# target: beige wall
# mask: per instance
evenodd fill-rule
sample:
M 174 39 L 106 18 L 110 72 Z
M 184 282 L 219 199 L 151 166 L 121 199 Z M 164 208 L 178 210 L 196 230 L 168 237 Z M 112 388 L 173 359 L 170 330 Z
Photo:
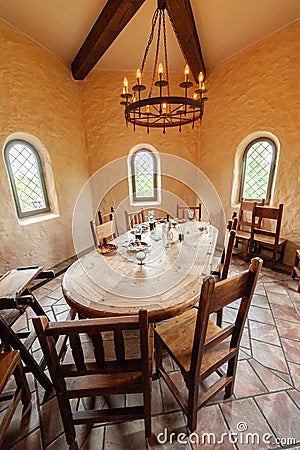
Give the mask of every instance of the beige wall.
M 1 199 L 0 230 L 1 243 L 0 252 L 0 272 L 12 267 L 30 264 L 42 264 L 49 267 L 74 254 L 71 232 L 72 214 L 75 201 L 80 190 L 87 177 L 86 163 L 84 157 L 84 128 L 82 122 L 80 99 L 80 85 L 73 81 L 69 69 L 51 54 L 4 23 L 0 21 L 0 88 L 1 92 L 0 113 L 0 144 L 1 152 L 7 138 L 14 133 L 20 132 L 37 137 L 45 147 L 51 159 L 55 185 L 58 199 L 59 217 L 33 224 L 21 225 L 17 217 L 2 156 L 0 160 L 0 177 Z
M 291 263 L 293 258 L 295 245 L 300 245 L 300 203 L 298 198 L 300 189 L 300 30 L 300 21 L 295 23 L 240 53 L 217 67 L 209 74 L 207 85 L 209 89 L 209 100 L 206 105 L 199 144 L 198 157 L 199 166 L 208 176 L 214 184 L 222 200 L 227 217 L 235 207 L 231 202 L 231 193 L 233 181 L 233 168 L 236 151 L 242 140 L 252 133 L 259 132 L 268 132 L 276 136 L 280 143 L 280 152 L 276 184 L 272 204 L 284 203 L 282 234 L 290 241 L 286 253 L 286 262 Z

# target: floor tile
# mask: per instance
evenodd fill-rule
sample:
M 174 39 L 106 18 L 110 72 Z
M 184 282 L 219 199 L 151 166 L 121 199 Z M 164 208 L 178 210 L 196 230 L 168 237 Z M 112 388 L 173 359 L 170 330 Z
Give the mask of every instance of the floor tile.
M 271 292 L 273 292 L 281 294 L 286 294 L 287 292 L 286 288 L 280 283 L 271 282 L 267 283 L 266 282 L 264 283 L 265 289 L 268 295 Z
M 293 399 L 296 405 L 298 406 L 298 407 L 300 411 L 300 391 L 298 390 L 289 390 L 288 392 L 289 396 Z
M 289 296 L 286 292 L 286 294 L 274 292 L 268 292 L 267 296 L 270 303 L 272 304 L 283 305 L 292 307 L 293 306 Z
M 267 420 L 278 438 L 295 438 L 298 444 L 300 441 L 299 412 L 299 410 L 286 392 L 278 392 L 257 397 L 256 401 Z
M 142 450 L 147 449 L 146 438 L 145 440 L 144 421 L 142 420 L 136 420 L 131 422 L 126 422 L 107 426 L 106 429 L 105 441 L 104 450 L 113 450 L 122 448 L 123 449 L 134 450 L 138 449 Z
M 249 362 L 257 374 L 260 378 L 262 382 L 270 392 L 275 391 L 286 389 L 290 389 L 291 388 L 291 384 L 290 384 L 285 381 L 280 377 L 276 375 L 267 368 L 253 359 L 252 358 Z
M 282 338 L 282 342 L 283 348 L 287 361 L 296 363 L 300 364 L 300 343 L 299 341 Z
M 193 449 L 197 450 L 217 449 L 233 450 L 234 448 L 233 444 L 229 441 L 228 434 L 229 436 L 229 430 L 225 422 L 220 409 L 219 405 L 213 405 L 201 409 L 198 414 L 198 426 L 194 434 L 189 436 L 193 444 Z
M 273 317 L 271 311 L 268 309 L 266 309 L 258 307 L 252 305 L 250 308 L 248 316 L 249 319 L 273 325 L 274 323 Z
M 254 320 L 249 320 L 250 328 L 251 338 L 262 341 L 270 343 L 280 346 L 281 345 L 277 330 L 275 326 L 274 325 L 266 324 L 260 322 L 252 321 Z
M 186 425 L 186 420 L 182 412 L 175 412 L 175 413 L 159 415 L 152 418 L 152 430 L 157 439 L 157 445 L 149 446 L 148 449 L 155 450 L 168 450 L 171 448 L 175 450 L 193 450 L 190 442 L 185 443 L 181 443 L 177 441 L 184 440 L 188 440 L 189 431 Z M 180 434 L 180 440 L 178 438 Z M 107 450 L 105 446 L 104 450 Z
M 289 363 L 289 366 L 292 379 L 294 383 L 294 387 L 299 390 L 300 390 L 300 366 L 299 364 Z
M 284 320 L 276 319 L 276 323 L 279 334 L 281 337 L 285 337 L 291 339 L 299 340 L 300 342 L 300 325 L 299 323 L 291 322 Z
M 223 412 L 226 420 L 232 432 L 236 433 L 237 445 L 238 449 L 250 449 L 248 450 L 267 448 L 261 441 L 263 440 L 263 436 L 266 434 L 270 435 L 270 444 L 275 441 L 270 427 L 253 399 L 243 399 L 241 400 L 237 400 L 231 403 L 227 403 L 220 406 Z M 250 434 L 257 434 L 257 437 L 250 440 Z M 246 440 L 246 435 L 249 435 L 250 442 Z
M 285 306 L 281 305 L 276 305 L 274 304 L 270 306 L 272 310 L 275 318 L 279 318 L 279 319 L 291 321 L 300 324 L 300 319 L 299 315 L 295 309 L 294 307 Z
M 22 402 L 19 403 L 16 410 L 11 422 L 8 428 L 5 439 L 3 445 L 3 449 L 10 448 L 18 442 L 25 439 L 24 438 L 28 435 L 39 428 L 40 424 L 39 419 L 37 403 L 37 397 L 35 393 L 33 393 L 31 403 L 32 403 L 31 408 L 26 415 L 22 416 Z
M 40 429 L 39 428 L 34 431 L 21 440 L 10 449 L 14 450 L 30 450 L 41 449 L 42 445 Z
M 264 342 L 257 341 L 253 339 L 252 342 L 252 346 L 253 358 L 255 359 L 263 365 L 270 368 L 286 373 L 288 373 L 288 369 L 285 361 L 284 354 L 281 348 Z
M 239 361 L 237 369 L 237 375 L 235 383 L 234 393 L 237 398 L 242 398 L 264 393 L 268 391 L 263 384 L 260 379 L 254 371 L 252 367 L 249 363 L 249 359 L 244 361 Z
M 251 304 L 254 306 L 256 306 L 264 308 L 269 308 L 269 305 L 268 300 L 266 295 L 256 294 L 254 294 Z

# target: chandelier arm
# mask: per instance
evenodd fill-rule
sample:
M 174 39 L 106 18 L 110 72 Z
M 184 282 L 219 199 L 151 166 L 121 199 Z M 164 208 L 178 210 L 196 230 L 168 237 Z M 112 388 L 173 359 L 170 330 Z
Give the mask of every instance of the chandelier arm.
M 162 11 L 163 15 L 163 33 L 164 51 L 165 60 L 166 72 L 166 79 L 168 83 L 167 88 L 167 92 L 169 97 L 170 95 L 169 76 L 168 63 L 167 48 L 166 31 L 165 14 L 165 10 Z

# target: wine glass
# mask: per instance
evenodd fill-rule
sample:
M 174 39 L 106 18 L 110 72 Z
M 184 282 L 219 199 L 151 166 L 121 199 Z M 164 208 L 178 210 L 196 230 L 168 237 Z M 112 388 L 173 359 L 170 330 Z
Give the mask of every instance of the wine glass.
M 136 258 L 138 259 L 139 263 L 137 264 L 142 265 L 143 265 L 143 262 L 146 257 L 146 253 L 142 251 L 140 251 L 136 253 Z

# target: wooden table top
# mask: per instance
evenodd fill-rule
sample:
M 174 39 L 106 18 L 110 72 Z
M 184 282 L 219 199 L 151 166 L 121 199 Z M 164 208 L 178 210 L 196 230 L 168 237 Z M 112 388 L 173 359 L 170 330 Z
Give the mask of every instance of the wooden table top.
M 211 272 L 218 232 L 216 228 L 212 226 L 203 231 L 199 230 L 200 222 L 192 221 L 177 225 L 173 231 L 173 241 L 169 247 L 165 249 L 165 228 L 159 224 L 154 232 L 146 232 L 142 234 L 142 241 L 148 242 L 151 247 L 142 266 L 138 264 L 135 252 L 128 251 L 128 242 L 134 239 L 134 235 L 129 232 L 120 236 L 114 241 L 118 246 L 118 251 L 110 255 L 101 255 L 95 250 L 84 256 L 77 261 L 67 270 L 62 281 L 63 293 L 70 307 L 83 316 L 87 318 L 136 314 L 140 308 L 147 308 L 150 321 L 159 321 L 179 314 L 198 302 L 203 278 Z M 184 240 L 179 243 L 178 232 L 184 233 Z

